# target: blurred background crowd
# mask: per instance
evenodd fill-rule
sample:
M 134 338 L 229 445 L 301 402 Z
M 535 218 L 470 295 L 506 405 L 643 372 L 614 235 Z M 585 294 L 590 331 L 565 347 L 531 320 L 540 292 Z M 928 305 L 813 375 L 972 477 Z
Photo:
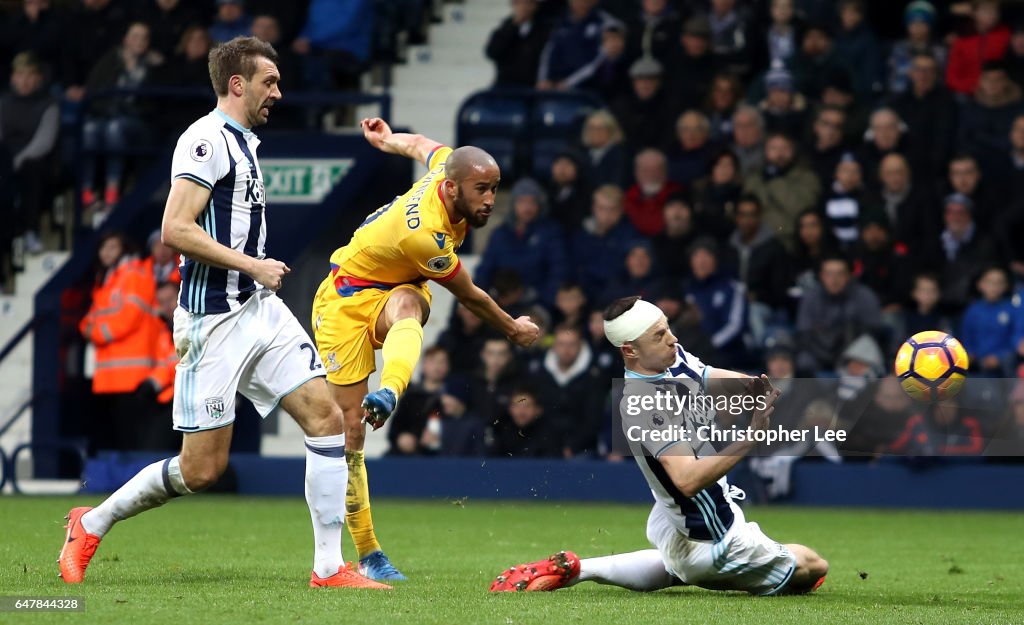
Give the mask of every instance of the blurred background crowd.
M 530 314 L 545 331 L 533 348 L 517 349 L 459 305 L 436 345 L 425 350 L 418 380 L 401 403 L 388 432 L 392 454 L 611 457 L 610 388 L 623 363 L 601 332 L 601 309 L 618 296 L 641 295 L 663 309 L 682 346 L 712 366 L 767 373 L 786 387 L 797 377 L 821 380 L 820 388 L 802 385 L 789 401 L 800 422 L 859 428 L 858 451 L 979 455 L 990 439 L 1024 440 L 1024 387 L 1014 387 L 1024 351 L 1024 238 L 1024 8 L 1009 2 L 868 2 L 860 0 L 511 0 L 509 17 L 495 26 L 484 52 L 496 68 L 495 89 L 583 92 L 600 104 L 583 121 L 578 137 L 555 149 L 543 166 L 504 172 L 501 219 L 474 236 L 475 278 L 512 315 Z M 247 32 L 273 43 L 280 53 L 285 89 L 355 90 L 374 65 L 401 59 L 403 44 L 425 42 L 433 4 L 428 0 L 313 0 L 309 2 L 136 0 L 26 1 L 10 5 L 0 38 L 0 72 L 9 72 L 10 89 L 0 100 L 0 179 L 15 192 L 2 194 L 4 240 L 39 251 L 39 220 L 52 218 L 52 188 L 76 182 L 86 211 L 97 224 L 124 191 L 125 159 L 95 157 L 101 147 L 155 142 L 162 146 L 209 105 L 159 108 L 121 97 L 92 107 L 81 128 L 85 157 L 72 167 L 60 153 L 60 124 L 88 94 L 147 85 L 207 86 L 206 53 L 216 43 Z M 127 419 L 162 397 L 173 380 L 174 347 L 150 337 L 167 336 L 176 290 L 175 256 L 153 236 L 144 250 L 113 233 L 101 245 L 95 290 L 80 330 L 98 351 L 94 391 L 112 396 L 110 411 Z M 957 402 L 938 410 L 911 402 L 889 375 L 896 347 L 915 332 L 935 329 L 958 335 L 970 354 L 972 383 Z M 121 362 L 124 336 L 141 345 L 165 345 L 149 366 L 108 376 L 118 383 L 104 387 L 102 361 Z M 142 301 L 127 335 L 101 329 L 113 290 L 124 311 Z M 297 113 L 274 124 L 317 125 Z M 103 443 L 98 446 L 132 446 L 143 434 Z

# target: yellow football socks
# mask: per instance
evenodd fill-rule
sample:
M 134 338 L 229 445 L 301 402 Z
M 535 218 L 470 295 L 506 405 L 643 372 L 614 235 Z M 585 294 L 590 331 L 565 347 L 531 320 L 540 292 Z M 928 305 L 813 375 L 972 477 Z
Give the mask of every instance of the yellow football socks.
M 408 386 L 414 369 L 421 353 L 423 340 L 423 328 L 416 319 L 409 318 L 400 320 L 389 329 L 382 346 L 382 353 L 384 364 L 381 376 L 381 388 L 386 387 L 394 391 L 397 398 L 400 398 Z
M 363 451 L 347 451 L 345 455 L 348 467 L 348 484 L 346 494 L 346 521 L 359 559 L 381 549 L 374 532 L 370 506 L 368 484 Z

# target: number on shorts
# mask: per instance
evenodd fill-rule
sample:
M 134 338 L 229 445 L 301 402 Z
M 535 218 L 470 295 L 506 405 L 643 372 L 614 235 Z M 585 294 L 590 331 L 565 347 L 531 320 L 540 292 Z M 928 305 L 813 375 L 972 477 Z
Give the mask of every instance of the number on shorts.
M 322 364 L 319 359 L 316 349 L 309 343 L 304 343 L 300 346 L 300 350 L 304 350 L 308 349 L 310 353 L 310 362 L 309 367 L 312 372 L 318 369 L 322 369 Z

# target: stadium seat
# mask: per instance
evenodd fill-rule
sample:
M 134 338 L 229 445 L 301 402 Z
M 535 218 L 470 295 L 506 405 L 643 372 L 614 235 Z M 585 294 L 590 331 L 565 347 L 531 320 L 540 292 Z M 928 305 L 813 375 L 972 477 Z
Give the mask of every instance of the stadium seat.
M 458 118 L 458 144 L 476 143 L 477 137 L 486 136 L 515 137 L 524 131 L 528 117 L 528 100 L 520 96 L 503 94 L 499 92 L 480 92 L 470 97 L 461 107 Z
M 569 140 L 560 138 L 552 139 L 536 139 L 533 143 L 531 154 L 532 156 L 531 166 L 532 176 L 540 181 L 549 181 L 551 174 L 551 165 L 557 155 L 568 147 L 572 145 Z
M 472 139 L 472 144 L 486 151 L 492 155 L 500 168 L 504 177 L 514 180 L 518 169 L 517 156 L 518 152 L 515 137 L 482 136 Z
M 546 138 L 557 137 L 578 141 L 581 129 L 586 116 L 601 107 L 600 102 L 590 95 L 581 93 L 541 93 L 536 96 L 531 117 L 531 128 L 534 138 Z

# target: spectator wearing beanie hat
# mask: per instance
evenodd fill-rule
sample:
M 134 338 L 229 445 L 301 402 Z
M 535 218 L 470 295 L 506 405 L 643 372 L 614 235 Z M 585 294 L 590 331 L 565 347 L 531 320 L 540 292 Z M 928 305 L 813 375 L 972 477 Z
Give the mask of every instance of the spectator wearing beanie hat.
M 864 214 L 866 201 L 861 166 L 851 153 L 844 153 L 837 165 L 832 185 L 822 205 L 821 212 L 825 215 L 827 224 L 838 241 L 842 250 L 850 250 L 858 240 L 858 222 Z
M 794 78 L 791 72 L 780 65 L 773 68 L 766 73 L 764 81 L 766 96 L 759 106 L 767 131 L 772 132 L 782 132 L 792 136 L 798 136 L 803 130 L 806 111 L 806 101 L 802 94 L 796 92 Z
M 943 213 L 943 230 L 926 253 L 921 254 L 916 268 L 918 272 L 933 271 L 938 273 L 942 287 L 942 301 L 952 315 L 959 314 L 968 303 L 972 289 L 972 279 L 988 264 L 996 260 L 994 244 L 987 234 L 977 227 L 973 214 L 975 207 L 972 199 L 961 193 L 953 193 L 945 198 Z
M 558 226 L 546 218 L 547 198 L 542 187 L 534 179 L 522 178 L 514 184 L 511 193 L 512 213 L 508 219 L 493 231 L 474 275 L 478 285 L 485 290 L 489 288 L 497 271 L 504 269 L 511 269 L 517 271 L 527 286 L 533 289 L 537 297 L 547 305 L 553 305 L 558 286 L 567 278 L 567 262 L 562 233 Z
M 944 68 L 946 60 L 946 48 L 933 40 L 936 15 L 934 6 L 926 0 L 914 0 L 905 9 L 904 16 L 907 38 L 894 43 L 887 62 L 888 72 L 887 88 L 890 94 L 902 94 L 910 88 L 911 82 L 910 73 L 914 56 L 918 54 L 929 54 L 935 59 L 940 71 Z

